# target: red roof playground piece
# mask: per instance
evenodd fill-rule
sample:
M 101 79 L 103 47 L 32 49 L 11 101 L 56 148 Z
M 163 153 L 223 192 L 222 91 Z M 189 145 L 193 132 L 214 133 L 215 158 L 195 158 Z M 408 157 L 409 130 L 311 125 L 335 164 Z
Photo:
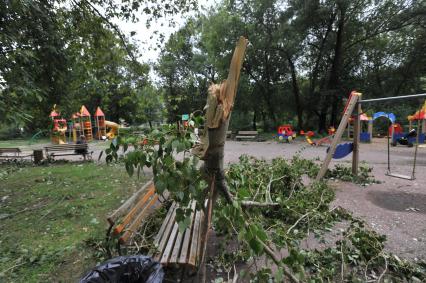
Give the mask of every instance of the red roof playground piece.
M 104 116 L 105 116 L 103 112 L 100 107 L 97 107 L 96 111 L 94 115 L 95 117 Z
M 87 109 L 83 104 L 80 111 L 81 116 L 85 117 L 89 117 L 90 115 L 89 111 Z
M 55 110 L 52 110 L 49 116 L 50 117 L 58 117 L 59 116 L 59 112 L 58 114 Z

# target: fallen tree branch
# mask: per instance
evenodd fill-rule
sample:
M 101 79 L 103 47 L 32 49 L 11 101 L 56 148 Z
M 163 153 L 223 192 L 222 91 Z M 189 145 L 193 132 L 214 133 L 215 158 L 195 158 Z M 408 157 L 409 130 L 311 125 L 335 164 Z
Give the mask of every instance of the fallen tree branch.
M 271 203 L 265 202 L 265 203 L 253 201 L 241 201 L 241 206 L 245 208 L 256 207 L 275 207 L 281 205 L 278 203 Z
M 381 274 L 378 279 L 377 282 L 380 283 L 383 277 L 387 271 L 388 269 L 388 264 L 386 256 L 383 256 L 383 257 L 385 261 L 385 269 Z
M 293 274 L 284 267 L 282 263 L 279 259 L 275 254 L 273 250 L 266 244 L 258 239 L 261 243 L 265 252 L 274 262 L 277 266 L 279 266 L 283 267 L 283 272 L 290 280 L 291 281 L 295 283 L 299 283 L 300 281 L 296 278 L 294 274 Z

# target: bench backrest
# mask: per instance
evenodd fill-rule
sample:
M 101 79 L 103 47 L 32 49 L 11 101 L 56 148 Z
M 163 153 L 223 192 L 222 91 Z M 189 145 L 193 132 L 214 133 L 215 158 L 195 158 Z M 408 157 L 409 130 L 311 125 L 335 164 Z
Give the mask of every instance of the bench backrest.
M 151 181 L 147 182 L 144 186 L 135 193 L 116 210 L 106 218 L 111 225 L 114 225 L 117 221 L 118 220 L 129 212 L 139 201 L 144 195 L 144 194 L 150 190 L 155 189 L 154 184 L 152 179 Z
M 240 131 L 239 130 L 238 135 L 258 135 L 258 131 Z
M 43 148 L 47 151 L 69 151 L 79 149 L 88 149 L 88 144 L 65 144 L 63 145 L 57 145 L 45 147 Z
M 20 148 L 0 148 L 0 154 L 5 153 L 19 153 L 21 152 Z

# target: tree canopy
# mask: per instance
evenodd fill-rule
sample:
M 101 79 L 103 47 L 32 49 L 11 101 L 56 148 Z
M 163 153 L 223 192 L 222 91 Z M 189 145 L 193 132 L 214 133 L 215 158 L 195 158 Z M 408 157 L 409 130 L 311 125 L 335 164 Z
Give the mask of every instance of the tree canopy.
M 143 24 L 150 25 L 153 20 L 168 15 L 187 11 L 197 3 L 193 1 L 139 1 L 135 2 L 102 0 L 90 1 L 51 1 L 3 1 L 0 6 L 0 123 L 11 123 L 17 126 L 25 126 L 30 130 L 48 127 L 48 115 L 53 105 L 57 104 L 66 118 L 79 109 L 80 105 L 84 104 L 90 109 L 100 106 L 104 108 L 108 118 L 115 120 L 122 118 L 131 123 L 147 122 L 155 117 L 155 112 L 162 107 L 161 92 L 154 91 L 148 76 L 150 66 L 138 60 L 140 56 L 139 51 L 114 23 L 114 19 L 136 21 L 143 15 L 146 20 Z
M 176 1 L 132 1 L 94 0 L 72 1 L 53 0 L 49 1 L 3 1 L 0 5 L 0 122 L 26 127 L 30 130 L 47 127 L 48 114 L 53 104 L 57 104 L 65 115 L 70 115 L 83 103 L 90 109 L 100 106 L 104 108 L 109 119 L 117 121 L 120 117 L 131 123 L 138 123 L 165 118 L 170 121 L 176 120 L 179 115 L 202 109 L 209 84 L 215 82 L 226 74 L 233 44 L 241 34 L 248 38 L 250 42 L 243 68 L 231 129 L 247 129 L 261 127 L 267 131 L 283 123 L 290 123 L 300 129 L 323 130 L 338 123 L 347 94 L 354 89 L 364 93 L 364 97 L 378 97 L 417 93 L 425 91 L 425 7 L 422 1 L 324 0 L 294 1 L 224 0 L 203 13 L 197 13 L 166 40 L 154 69 L 159 79 L 157 83 L 151 82 L 148 75 L 151 67 L 141 61 L 142 55 L 131 37 L 136 31 L 127 36 L 118 28 L 117 20 L 135 22 L 148 26 L 161 17 L 194 11 L 197 6 L 196 0 Z
M 231 44 L 240 35 L 246 36 L 250 42 L 243 70 L 242 81 L 234 115 L 238 127 L 255 127 L 259 123 L 266 129 L 290 122 L 299 128 L 307 128 L 323 130 L 332 125 L 337 126 L 344 104 L 344 100 L 353 89 L 364 92 L 366 97 L 380 97 L 416 93 L 425 90 L 425 56 L 421 54 L 425 43 L 425 8 L 420 1 L 371 1 L 367 0 L 347 1 L 259 1 L 225 1 L 212 9 L 205 15 L 194 19 L 170 38 L 162 54 L 158 68 L 171 70 L 183 68 L 180 80 L 170 80 L 166 72 L 159 73 L 163 79 L 162 85 L 176 101 L 185 101 L 195 94 L 206 95 L 205 85 L 198 82 L 215 80 L 226 71 L 229 54 L 223 54 L 223 50 L 231 50 Z M 173 104 L 175 113 L 179 104 Z M 183 107 L 176 112 L 188 111 Z M 186 46 L 177 43 L 185 42 Z

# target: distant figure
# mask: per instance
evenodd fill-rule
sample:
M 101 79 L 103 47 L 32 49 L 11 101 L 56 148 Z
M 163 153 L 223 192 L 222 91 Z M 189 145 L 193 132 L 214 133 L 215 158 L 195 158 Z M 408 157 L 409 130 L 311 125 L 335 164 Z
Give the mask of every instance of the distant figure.
M 80 154 L 83 155 L 85 161 L 86 159 L 86 154 L 88 154 L 88 152 L 86 148 L 82 148 L 80 149 L 76 149 L 75 152 L 76 154 Z M 86 139 L 84 135 L 82 135 L 78 138 L 80 139 L 75 143 L 78 144 L 85 144 L 87 143 Z

